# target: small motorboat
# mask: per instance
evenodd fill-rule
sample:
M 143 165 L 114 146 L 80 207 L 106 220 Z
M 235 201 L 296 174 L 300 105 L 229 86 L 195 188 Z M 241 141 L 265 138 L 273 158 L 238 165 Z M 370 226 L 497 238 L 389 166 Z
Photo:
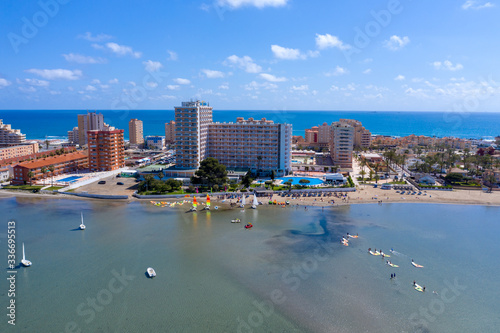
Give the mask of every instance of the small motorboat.
M 249 229 L 253 227 L 254 226 L 250 223 L 249 223 L 245 225 L 245 229 Z
M 242 221 L 238 218 L 234 219 L 233 220 L 232 218 L 231 223 L 239 223 Z
M 215 206 L 214 209 L 217 210 L 220 208 L 217 206 Z
M 147 270 L 147 274 L 149 278 L 152 278 L 156 277 L 156 273 L 154 269 L 152 267 L 148 267 Z

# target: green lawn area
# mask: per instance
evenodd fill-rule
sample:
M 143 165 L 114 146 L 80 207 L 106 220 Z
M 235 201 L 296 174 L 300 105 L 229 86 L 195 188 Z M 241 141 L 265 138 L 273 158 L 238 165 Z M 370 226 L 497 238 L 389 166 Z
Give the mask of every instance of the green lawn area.
M 389 182 L 389 184 L 400 185 L 406 185 L 406 182 L 404 181 L 391 181 L 393 182 Z
M 44 186 L 40 186 L 22 185 L 10 185 L 2 187 L 5 189 L 10 189 L 27 190 L 29 191 L 34 190 L 39 190 Z
M 65 187 L 63 186 L 52 186 L 50 187 L 45 189 L 45 190 L 50 191 L 59 190 Z

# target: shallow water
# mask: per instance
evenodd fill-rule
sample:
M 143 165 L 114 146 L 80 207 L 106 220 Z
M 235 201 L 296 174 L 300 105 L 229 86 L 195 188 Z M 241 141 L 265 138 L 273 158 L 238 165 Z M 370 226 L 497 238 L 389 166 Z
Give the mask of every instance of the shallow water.
M 62 332 L 73 325 L 84 332 L 127 332 L 148 331 L 195 332 L 494 332 L 500 324 L 496 303 L 496 277 L 500 272 L 497 257 L 500 207 L 418 204 L 353 205 L 334 208 L 261 207 L 255 209 L 186 213 L 187 208 L 160 208 L 145 202 L 119 203 L 72 200 L 14 198 L 0 200 L 2 215 L 1 244 L 6 252 L 7 219 L 16 220 L 17 244 L 25 243 L 27 259 L 33 262 L 32 268 L 18 268 L 16 285 L 17 325 L 11 328 L 3 314 L 0 331 L 39 332 Z M 367 254 L 368 247 L 389 251 L 392 247 L 398 252 L 390 258 L 400 268 L 389 268 L 380 257 Z M 351 240 L 349 248 L 342 246 L 338 239 L 347 232 L 359 233 L 359 238 Z M 1 308 L 7 307 L 7 286 L 2 282 Z M 144 272 L 149 265 L 157 271 L 156 279 L 147 279 Z M 425 294 L 413 291 L 412 280 L 427 287 Z M 87 230 L 79 232 L 80 212 L 84 214 Z M 411 258 L 426 267 L 418 269 L 411 266 Z M 253 222 L 252 230 L 242 229 L 245 222 Z M 242 220 L 241 224 L 229 223 L 236 216 Z M 115 277 L 122 274 L 129 277 L 121 282 Z M 397 273 L 396 279 L 390 279 L 390 273 Z

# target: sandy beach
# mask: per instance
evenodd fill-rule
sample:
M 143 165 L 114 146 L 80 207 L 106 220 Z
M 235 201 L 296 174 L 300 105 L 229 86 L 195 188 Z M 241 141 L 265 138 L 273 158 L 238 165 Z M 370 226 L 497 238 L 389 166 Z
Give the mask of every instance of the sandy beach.
M 464 190 L 442 191 L 433 190 L 423 191 L 421 195 L 402 195 L 393 190 L 384 190 L 368 185 L 359 185 L 356 192 L 342 192 L 347 193 L 347 197 L 343 200 L 342 198 L 333 196 L 327 197 L 301 197 L 297 198 L 287 197 L 282 197 L 275 193 L 270 200 L 280 202 L 289 201 L 291 205 L 312 206 L 336 206 L 350 204 L 377 203 L 426 203 L 459 204 L 488 205 L 500 206 L 500 191 L 495 191 L 491 193 L 487 193 L 477 190 Z M 4 190 L 0 192 L 0 197 L 32 197 L 62 199 L 103 200 L 105 199 L 94 199 L 62 194 L 44 194 Z M 114 186 L 113 191 L 100 192 L 99 194 L 130 195 L 128 201 L 141 200 L 149 201 L 152 199 L 137 199 L 131 196 L 134 191 L 128 186 Z M 182 200 L 184 198 L 168 199 L 162 198 L 156 201 L 171 202 Z M 199 194 L 197 197 L 200 203 L 205 202 L 205 194 Z M 211 199 L 213 204 L 217 203 L 221 205 L 220 201 L 214 195 Z M 260 196 L 259 200 L 265 204 L 269 201 L 269 197 L 264 198 Z M 238 199 L 229 199 L 224 204 L 236 203 Z M 99 193 L 96 191 L 90 191 L 90 185 L 86 190 L 90 193 Z M 91 185 L 94 190 L 98 185 Z M 249 207 L 250 201 L 246 200 Z M 119 200 L 123 202 L 128 200 Z

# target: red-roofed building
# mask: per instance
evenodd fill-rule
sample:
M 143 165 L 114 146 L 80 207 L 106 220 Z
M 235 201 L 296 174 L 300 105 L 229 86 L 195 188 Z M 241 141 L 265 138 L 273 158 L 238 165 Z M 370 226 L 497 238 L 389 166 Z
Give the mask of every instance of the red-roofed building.
M 86 151 L 79 151 L 72 153 L 43 158 L 24 162 L 19 164 L 14 167 L 14 177 L 12 183 L 15 184 L 24 184 L 30 182 L 30 178 L 27 174 L 31 171 L 33 174 L 31 181 L 36 181 L 47 177 L 52 176 L 52 172 L 49 172 L 49 166 L 54 166 L 54 171 L 53 176 L 57 175 L 74 172 L 77 170 L 86 169 L 88 168 L 88 156 Z M 45 175 L 42 171 L 42 168 L 46 171 Z

